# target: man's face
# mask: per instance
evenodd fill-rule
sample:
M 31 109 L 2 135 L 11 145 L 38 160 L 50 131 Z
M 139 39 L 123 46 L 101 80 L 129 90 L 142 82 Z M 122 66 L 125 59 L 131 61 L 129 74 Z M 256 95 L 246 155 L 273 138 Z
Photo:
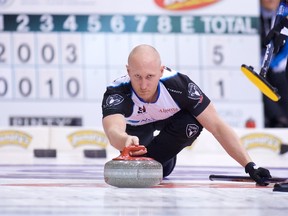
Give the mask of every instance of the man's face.
M 276 11 L 279 5 L 280 0 L 261 0 L 261 4 L 265 9 L 273 11 Z
M 155 102 L 157 98 L 157 89 L 159 81 L 163 73 L 163 66 L 160 66 L 158 61 L 152 61 L 148 63 L 141 62 L 141 60 L 137 61 L 133 61 L 130 65 L 126 65 L 128 73 L 130 77 L 131 83 L 134 90 L 138 96 L 139 97 L 146 102 Z

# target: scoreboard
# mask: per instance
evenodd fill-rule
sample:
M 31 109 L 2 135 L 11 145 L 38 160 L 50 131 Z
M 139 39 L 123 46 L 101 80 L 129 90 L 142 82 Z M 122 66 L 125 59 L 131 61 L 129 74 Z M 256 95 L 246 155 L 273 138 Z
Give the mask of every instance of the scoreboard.
M 60 1 L 52 0 L 12 0 L 0 2 L 0 126 L 44 125 L 73 126 L 101 126 L 101 100 L 107 84 L 119 76 L 126 74 L 127 57 L 131 49 L 138 44 L 149 44 L 158 49 L 164 65 L 186 74 L 203 90 L 214 103 L 220 115 L 233 127 L 244 127 L 247 120 L 253 118 L 257 126 L 263 127 L 263 107 L 260 92 L 245 78 L 240 70 L 241 63 L 252 65 L 257 68 L 260 64 L 259 19 L 259 1 L 244 0 L 240 1 L 227 0 L 197 1 L 121 0 L 117 1 L 109 0 Z

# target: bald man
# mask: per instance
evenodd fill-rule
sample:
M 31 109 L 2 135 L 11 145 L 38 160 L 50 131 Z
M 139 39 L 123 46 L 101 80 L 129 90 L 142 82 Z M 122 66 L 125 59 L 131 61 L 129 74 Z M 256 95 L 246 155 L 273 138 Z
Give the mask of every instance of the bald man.
M 239 139 L 234 132 L 217 114 L 210 100 L 192 80 L 187 76 L 161 65 L 160 55 L 154 47 L 144 44 L 136 47 L 132 50 L 128 58 L 127 71 L 127 75 L 115 80 L 112 84 L 108 86 L 104 96 L 102 104 L 103 118 L 103 128 L 112 146 L 113 146 L 121 152 L 125 146 L 143 144 L 147 149 L 131 152 L 131 156 L 145 156 L 153 158 L 162 164 L 164 177 L 168 176 L 173 170 L 175 166 L 177 154 L 184 148 L 191 145 L 200 134 L 203 127 L 213 134 L 229 155 L 245 168 L 245 171 L 260 185 L 266 185 L 264 181 L 264 177 L 270 177 L 269 170 L 262 168 L 255 168 L 255 165 L 241 144 Z M 158 135 L 154 136 L 156 130 L 160 131 Z

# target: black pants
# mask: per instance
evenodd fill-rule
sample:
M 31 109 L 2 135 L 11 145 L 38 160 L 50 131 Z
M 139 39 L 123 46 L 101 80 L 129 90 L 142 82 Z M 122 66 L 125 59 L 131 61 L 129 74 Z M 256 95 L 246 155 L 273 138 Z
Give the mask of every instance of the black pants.
M 176 164 L 176 155 L 184 148 L 191 145 L 200 134 L 203 128 L 201 124 L 195 119 L 195 117 L 188 112 L 182 110 L 177 113 L 173 116 L 167 119 L 152 123 L 144 125 L 138 126 L 133 126 L 127 125 L 126 131 L 129 135 L 133 135 L 138 137 L 140 141 L 140 144 L 146 146 L 147 150 L 147 155 L 144 156 L 150 157 L 161 163 L 163 167 L 163 177 L 168 176 L 173 170 Z M 154 137 L 153 133 L 157 130 L 161 131 Z
M 264 111 L 265 117 L 265 127 L 272 128 L 276 127 L 287 128 L 288 126 L 288 99 L 287 95 L 288 91 L 288 71 L 287 68 L 285 73 L 285 71 L 277 73 L 271 70 L 268 71 L 267 76 L 267 80 L 272 86 L 276 87 L 281 98 L 278 102 L 275 102 L 270 99 L 264 95 L 263 96 Z

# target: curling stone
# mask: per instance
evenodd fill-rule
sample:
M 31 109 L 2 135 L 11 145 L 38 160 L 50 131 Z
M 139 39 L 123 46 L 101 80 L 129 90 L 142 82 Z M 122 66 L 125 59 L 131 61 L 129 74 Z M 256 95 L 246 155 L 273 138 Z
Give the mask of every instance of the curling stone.
M 130 152 L 136 151 L 140 150 L 145 149 L 145 146 L 139 145 L 130 145 L 132 146 L 125 147 L 119 156 L 106 163 L 104 167 L 104 179 L 107 184 L 117 187 L 124 188 L 145 188 L 154 186 L 161 183 L 163 176 L 163 169 L 161 164 L 153 159 L 148 157 L 130 156 Z

